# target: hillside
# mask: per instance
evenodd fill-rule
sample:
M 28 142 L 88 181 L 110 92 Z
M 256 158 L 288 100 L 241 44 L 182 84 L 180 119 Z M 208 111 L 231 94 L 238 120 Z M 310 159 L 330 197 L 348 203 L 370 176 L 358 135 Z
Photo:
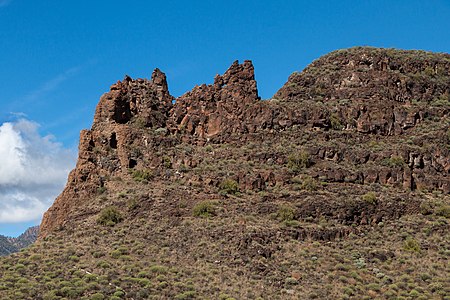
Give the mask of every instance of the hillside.
M 39 226 L 36 226 L 28 228 L 24 233 L 19 236 L 15 238 L 8 237 L 0 235 L 0 256 L 2 256 L 17 252 L 22 249 L 27 247 L 36 241 L 39 231 Z
M 81 132 L 77 165 L 70 175 L 65 189 L 44 216 L 38 242 L 23 252 L 2 258 L 0 265 L 0 299 L 371 299 L 446 299 L 450 293 L 449 269 L 450 167 L 450 54 L 368 48 L 352 48 L 333 52 L 315 61 L 300 73 L 294 73 L 272 99 L 260 100 L 251 61 L 234 62 L 224 74 L 216 76 L 212 85 L 200 85 L 177 99 L 170 95 L 165 74 L 156 68 L 149 80 L 126 77 L 112 86 L 101 98 L 96 110 L 92 128 Z

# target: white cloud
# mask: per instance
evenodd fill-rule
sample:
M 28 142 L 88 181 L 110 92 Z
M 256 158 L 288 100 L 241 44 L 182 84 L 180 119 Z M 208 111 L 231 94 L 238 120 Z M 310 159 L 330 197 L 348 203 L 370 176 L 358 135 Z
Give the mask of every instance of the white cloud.
M 0 127 L 0 223 L 20 222 L 38 220 L 42 217 L 43 212 L 47 209 L 62 190 L 66 182 L 68 173 L 75 166 L 75 153 L 63 147 L 60 143 L 56 142 L 53 136 L 41 136 L 38 130 L 39 124 L 28 120 L 22 119 L 15 122 L 3 123 Z

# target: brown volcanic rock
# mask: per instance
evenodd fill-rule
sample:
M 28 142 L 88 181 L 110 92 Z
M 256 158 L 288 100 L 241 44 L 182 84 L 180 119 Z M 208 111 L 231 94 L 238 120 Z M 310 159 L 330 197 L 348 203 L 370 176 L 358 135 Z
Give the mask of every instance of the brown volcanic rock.
M 111 90 L 102 96 L 96 110 L 92 130 L 83 130 L 80 136 L 79 157 L 76 168 L 70 173 L 68 183 L 62 194 L 58 197 L 52 207 L 45 213 L 41 226 L 41 236 L 63 225 L 72 211 L 103 188 L 105 178 L 113 176 L 126 176 L 129 168 L 153 168 L 156 173 L 165 172 L 163 167 L 164 161 L 154 153 L 166 143 L 166 147 L 179 142 L 176 138 L 172 141 L 167 137 L 148 133 L 148 129 L 162 129 L 162 133 L 170 131 L 174 134 L 180 134 L 186 139 L 198 139 L 200 143 L 205 142 L 206 138 L 217 136 L 222 138 L 233 133 L 246 133 L 271 121 L 272 113 L 263 112 L 267 106 L 259 101 L 253 66 L 249 60 L 240 65 L 236 60 L 223 76 L 216 76 L 214 85 L 196 87 L 191 91 L 177 99 L 175 105 L 172 106 L 173 97 L 169 93 L 165 75 L 157 68 L 152 75 L 152 80 L 139 79 L 134 80 L 127 76 L 122 80 L 111 86 Z M 258 183 L 250 183 L 261 186 L 261 179 Z M 148 148 L 145 152 L 138 149 Z
M 355 129 L 359 132 L 389 135 L 400 134 L 409 128 L 413 127 L 430 115 L 440 117 L 448 115 L 449 110 L 448 106 L 430 109 L 424 109 L 428 104 L 439 99 L 448 99 L 450 92 L 450 54 L 437 54 L 420 51 L 405 51 L 389 49 L 365 48 L 352 48 L 333 52 L 315 61 L 302 72 L 292 74 L 285 85 L 275 94 L 274 98 L 284 101 L 301 101 L 310 100 L 336 104 L 332 112 L 334 117 L 340 119 L 343 126 L 349 129 Z
M 277 93 L 274 97 L 285 100 L 306 99 L 313 99 L 319 96 L 323 97 L 326 101 L 344 99 L 355 99 L 368 101 L 369 99 L 400 102 L 423 101 L 429 101 L 444 94 L 449 92 L 450 54 L 438 54 L 421 51 L 407 51 L 388 49 L 368 48 L 360 47 L 335 51 L 318 59 L 311 64 L 301 73 L 295 73 L 290 76 L 288 81 Z
M 171 106 L 174 99 L 169 93 L 165 74 L 158 69 L 154 69 L 151 80 L 141 79 L 133 80 L 127 75 L 122 82 L 118 82 L 111 86 L 111 91 L 101 98 L 94 117 L 94 128 L 98 125 L 102 123 L 108 122 L 120 124 L 124 124 L 130 121 L 133 117 L 138 116 L 145 126 L 150 127 L 161 127 L 165 125 L 167 114 Z
M 242 133 L 250 131 L 244 121 L 249 121 L 246 117 L 248 108 L 258 103 L 259 101 L 258 93 L 254 76 L 254 67 L 250 61 L 245 61 L 241 66 L 236 60 L 223 76 L 217 75 L 213 85 L 203 85 L 195 87 L 193 90 L 178 98 L 171 112 L 171 119 L 178 130 L 202 139 L 226 133 Z
M 79 155 L 76 167 L 69 175 L 68 182 L 64 190 L 49 210 L 45 213 L 41 226 L 40 236 L 44 236 L 49 232 L 63 226 L 66 221 L 70 219 L 71 211 L 86 202 L 104 187 L 105 178 L 115 174 L 125 175 L 128 168 L 134 167 L 135 162 L 134 155 L 130 148 L 136 139 L 137 129 L 131 128 L 131 124 L 137 124 L 142 127 L 164 127 L 166 122 L 173 98 L 169 93 L 165 74 L 156 68 L 152 75 L 152 80 L 141 79 L 133 80 L 127 75 L 123 81 L 112 85 L 110 91 L 102 96 L 97 106 L 93 125 L 91 130 L 83 130 L 80 135 Z
M 104 189 L 121 185 L 110 180 L 114 177 L 129 178 L 130 170 L 150 170 L 154 177 L 154 182 L 165 184 L 187 168 L 197 168 L 205 160 L 205 156 L 179 151 L 179 146 L 189 148 L 206 144 L 233 143 L 233 147 L 243 147 L 248 143 L 272 143 L 267 152 L 244 153 L 249 157 L 216 156 L 212 153 L 214 160 L 243 159 L 255 160 L 262 166 L 247 170 L 236 169 L 232 176 L 243 190 L 260 191 L 272 186 L 289 184 L 292 175 L 281 167 L 288 162 L 289 151 L 296 151 L 295 147 L 306 148 L 314 165 L 306 173 L 322 181 L 350 184 L 381 184 L 409 190 L 420 189 L 438 189 L 450 194 L 450 158 L 447 137 L 448 107 L 450 56 L 411 51 L 406 52 L 380 49 L 357 48 L 332 53 L 316 61 L 300 74 L 293 74 L 271 101 L 261 101 L 258 94 L 253 65 L 249 60 L 240 65 L 236 60 L 223 75 L 217 75 L 212 85 L 200 85 L 175 100 L 169 93 L 165 74 L 157 69 L 153 72 L 151 80 L 126 78 L 111 86 L 111 90 L 102 96 L 96 110 L 92 129 L 81 131 L 77 166 L 70 174 L 66 188 L 46 213 L 42 222 L 40 235 L 44 236 L 69 222 L 73 213 Z M 203 185 L 205 189 L 217 188 L 224 175 L 206 171 L 189 177 L 189 185 Z M 414 147 L 399 140 L 409 138 L 413 140 Z M 434 122 L 436 129 L 424 127 L 428 122 Z M 280 144 L 281 139 L 289 140 L 289 144 Z M 445 125 L 436 126 L 436 119 Z M 384 150 L 374 149 L 385 144 Z
M 310 107 L 309 112 L 302 115 L 306 122 L 314 127 L 342 129 L 348 131 L 366 134 L 389 135 L 415 135 L 414 128 L 432 119 L 441 120 L 442 124 L 448 124 L 450 84 L 450 54 L 437 54 L 421 51 L 406 51 L 387 49 L 365 48 L 353 48 L 333 52 L 315 61 L 302 72 L 292 74 L 285 85 L 273 97 L 281 102 Z M 441 141 L 422 140 L 416 139 L 421 144 L 432 143 L 438 147 L 421 154 L 411 149 L 405 149 L 400 154 L 390 150 L 378 159 L 365 153 L 364 160 L 379 164 L 384 160 L 394 157 L 401 157 L 407 166 L 394 171 L 389 167 L 366 168 L 360 172 L 346 171 L 347 176 L 342 174 L 337 176 L 337 169 L 322 170 L 321 177 L 331 181 L 349 181 L 354 182 L 392 184 L 414 189 L 441 189 L 448 194 L 450 183 L 448 176 L 449 158 L 448 138 L 443 138 L 447 133 L 443 131 L 431 138 Z M 334 148 L 347 161 L 359 161 L 352 152 Z

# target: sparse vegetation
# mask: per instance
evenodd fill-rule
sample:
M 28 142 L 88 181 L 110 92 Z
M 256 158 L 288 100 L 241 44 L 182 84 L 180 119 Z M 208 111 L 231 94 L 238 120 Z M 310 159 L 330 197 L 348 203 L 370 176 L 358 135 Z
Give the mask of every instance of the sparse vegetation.
M 107 191 L 106 187 L 102 186 L 103 187 L 98 187 L 97 190 L 97 194 L 99 195 L 103 194 Z

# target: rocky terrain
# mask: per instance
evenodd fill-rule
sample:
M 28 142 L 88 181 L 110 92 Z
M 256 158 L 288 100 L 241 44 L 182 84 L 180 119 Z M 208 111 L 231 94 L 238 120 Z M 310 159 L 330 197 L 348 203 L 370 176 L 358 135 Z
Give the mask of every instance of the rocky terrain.
M 352 48 L 333 52 L 315 61 L 300 73 L 294 73 L 272 99 L 260 100 L 251 61 L 234 62 L 224 74 L 216 76 L 213 84 L 196 86 L 193 90 L 175 99 L 170 93 L 164 73 L 157 68 L 149 79 L 133 79 L 128 76 L 113 85 L 101 98 L 96 110 L 92 129 L 81 131 L 77 166 L 70 174 L 66 187 L 43 218 L 38 242 L 24 252 L 3 258 L 0 265 L 0 296 L 4 299 L 368 299 L 447 299 L 450 292 L 449 272 L 450 164 L 450 54 L 370 48 Z
M 19 250 L 27 247 L 36 241 L 39 231 L 39 226 L 35 226 L 28 229 L 22 234 L 16 238 L 8 237 L 0 235 L 0 256 L 7 255 L 19 251 Z

